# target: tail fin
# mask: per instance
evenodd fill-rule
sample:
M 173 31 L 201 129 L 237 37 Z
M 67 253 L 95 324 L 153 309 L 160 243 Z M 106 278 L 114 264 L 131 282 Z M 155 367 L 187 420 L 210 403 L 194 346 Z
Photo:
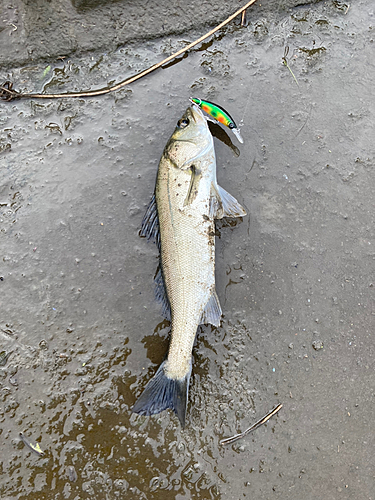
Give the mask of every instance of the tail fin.
M 170 407 L 176 413 L 183 428 L 185 427 L 186 408 L 187 404 L 189 384 L 191 373 L 191 368 L 185 377 L 181 379 L 174 379 L 170 378 L 165 375 L 164 368 L 166 360 L 160 366 L 153 378 L 147 384 L 143 392 L 134 405 L 131 411 L 142 415 L 150 415 L 157 414 Z

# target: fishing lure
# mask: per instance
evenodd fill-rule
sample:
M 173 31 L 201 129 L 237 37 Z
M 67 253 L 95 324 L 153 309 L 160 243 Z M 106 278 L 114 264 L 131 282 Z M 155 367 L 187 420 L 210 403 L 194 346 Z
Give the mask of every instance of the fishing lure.
M 199 107 L 217 121 L 230 128 L 237 138 L 241 144 L 243 140 L 240 134 L 240 132 L 236 124 L 233 119 L 225 109 L 215 104 L 208 101 L 203 100 L 196 98 L 190 98 L 191 102 Z

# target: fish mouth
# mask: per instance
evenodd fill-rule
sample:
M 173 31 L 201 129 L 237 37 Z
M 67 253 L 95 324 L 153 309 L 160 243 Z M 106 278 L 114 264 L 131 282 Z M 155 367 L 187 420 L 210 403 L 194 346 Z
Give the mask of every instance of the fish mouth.
M 198 124 L 203 121 L 205 124 L 206 122 L 206 120 L 204 115 L 200 108 L 197 105 L 193 103 L 191 107 L 190 105 L 189 111 L 190 110 L 193 120 Z
M 194 122 L 194 132 L 192 131 L 189 138 L 178 137 L 174 140 L 181 142 L 187 143 L 196 144 L 196 139 L 200 137 L 205 137 L 206 133 L 208 130 L 207 120 L 206 120 L 205 116 L 199 107 L 195 104 L 186 109 L 185 115 L 189 120 Z

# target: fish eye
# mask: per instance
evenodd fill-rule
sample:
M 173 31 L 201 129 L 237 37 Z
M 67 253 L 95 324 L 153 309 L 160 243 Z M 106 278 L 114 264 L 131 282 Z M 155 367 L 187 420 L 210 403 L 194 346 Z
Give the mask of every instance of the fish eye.
M 178 121 L 177 126 L 182 129 L 188 126 L 190 122 L 189 119 L 185 118 L 187 119 L 182 119 Z

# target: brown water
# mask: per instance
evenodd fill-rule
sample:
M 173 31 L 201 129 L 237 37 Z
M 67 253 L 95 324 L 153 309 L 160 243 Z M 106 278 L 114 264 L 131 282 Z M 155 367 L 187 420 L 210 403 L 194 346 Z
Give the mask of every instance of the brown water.
M 246 28 L 230 27 L 209 46 L 117 93 L 100 98 L 52 101 L 18 101 L 0 104 L 0 291 L 0 350 L 12 354 L 0 369 L 0 499 L 240 499 L 375 499 L 373 414 L 374 362 L 374 110 L 374 6 L 370 0 L 350 4 L 328 2 L 258 19 Z M 197 334 L 186 430 L 182 431 L 174 414 L 168 412 L 149 418 L 131 414 L 129 409 L 166 354 L 170 324 L 162 319 L 153 297 L 153 278 L 157 264 L 157 248 L 138 237 L 138 230 L 153 189 L 158 162 L 164 146 L 192 95 L 219 103 L 234 115 L 246 143 L 241 146 L 231 134 L 232 148 L 216 139 L 219 183 L 246 206 L 250 215 L 242 221 L 218 223 L 217 254 L 217 289 L 224 313 L 221 328 L 200 327 Z M 194 32 L 183 37 L 149 42 L 109 53 L 61 60 L 1 73 L 1 80 L 12 79 L 18 89 L 56 91 L 99 87 L 142 70 L 196 38 Z M 280 413 L 253 434 L 226 448 L 218 441 L 248 427 L 280 402 L 284 405 Z M 24 445 L 20 432 L 45 452 L 42 457 Z M 288 45 L 287 61 L 299 85 L 281 60 Z

